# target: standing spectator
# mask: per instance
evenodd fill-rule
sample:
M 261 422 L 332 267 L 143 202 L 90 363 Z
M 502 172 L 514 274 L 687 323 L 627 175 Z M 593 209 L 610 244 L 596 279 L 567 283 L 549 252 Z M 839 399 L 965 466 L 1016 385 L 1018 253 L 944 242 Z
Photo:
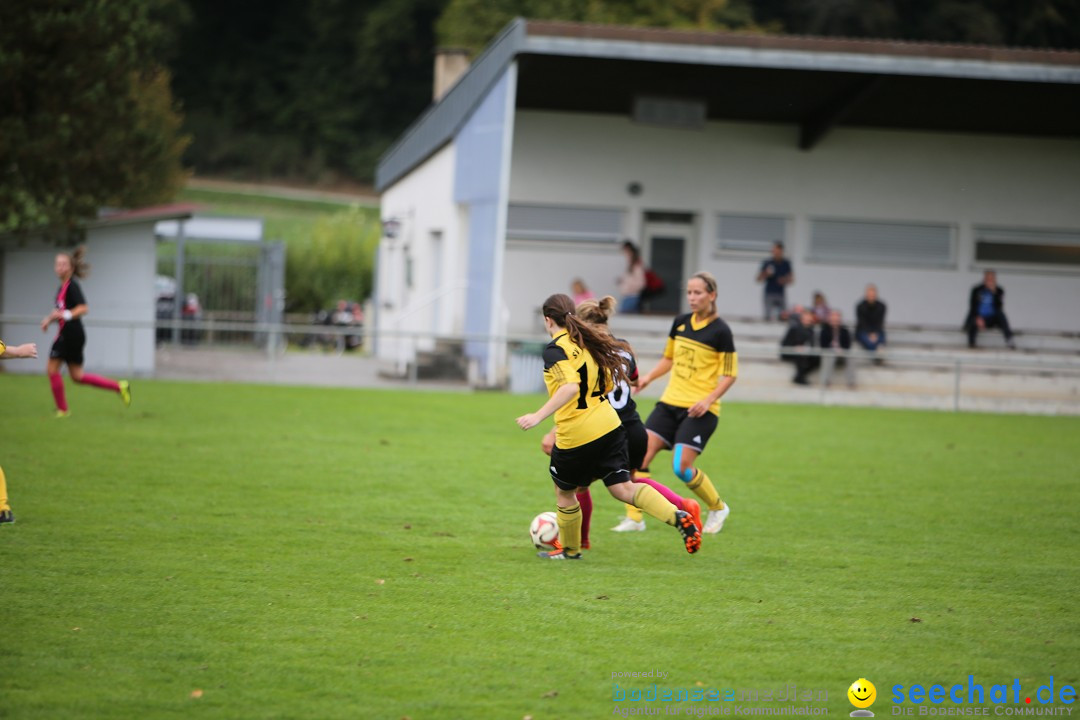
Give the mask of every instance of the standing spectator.
M 783 242 L 777 241 L 773 245 L 770 258 L 764 261 L 756 278 L 757 282 L 764 282 L 764 317 L 766 321 L 771 320 L 774 310 L 778 319 L 781 319 L 786 310 L 785 289 L 795 280 L 790 263 L 784 256 Z
M 1008 347 L 1012 349 L 1016 347 L 1011 329 L 1003 310 L 1004 289 L 997 284 L 995 270 L 986 270 L 983 283 L 973 288 L 970 295 L 968 314 L 964 325 L 968 335 L 968 344 L 970 348 L 976 348 L 976 337 L 979 331 L 989 328 L 1000 327 L 1004 335 Z
M 781 353 L 781 359 L 794 365 L 796 369 L 796 373 L 793 379 L 793 383 L 801 385 L 809 385 L 807 375 L 819 366 L 821 361 L 821 357 L 807 352 L 815 347 L 814 315 L 810 310 L 804 309 L 798 325 L 791 325 L 781 342 L 781 347 L 794 351 Z
M 626 240 L 622 246 L 622 250 L 627 260 L 627 269 L 617 280 L 619 290 L 621 297 L 619 311 L 627 314 L 640 312 L 641 294 L 646 285 L 645 266 L 638 248 L 633 242 Z
M 572 297 L 576 307 L 587 300 L 595 299 L 595 295 L 589 290 L 582 279 L 577 278 L 571 283 Z
M 856 305 L 856 339 L 861 346 L 867 350 L 873 352 L 887 343 L 884 327 L 886 312 L 886 305 L 878 299 L 877 289 L 875 285 L 868 284 L 865 291 L 865 298 Z
M 854 388 L 855 384 L 854 364 L 852 358 L 845 356 L 851 348 L 851 334 L 847 327 L 842 325 L 840 311 L 832 310 L 829 315 L 827 322 L 822 325 L 819 338 L 820 346 L 823 350 L 830 351 L 821 358 L 822 370 L 822 385 L 830 386 L 833 371 L 837 364 L 843 366 L 845 373 L 845 380 L 848 388 Z

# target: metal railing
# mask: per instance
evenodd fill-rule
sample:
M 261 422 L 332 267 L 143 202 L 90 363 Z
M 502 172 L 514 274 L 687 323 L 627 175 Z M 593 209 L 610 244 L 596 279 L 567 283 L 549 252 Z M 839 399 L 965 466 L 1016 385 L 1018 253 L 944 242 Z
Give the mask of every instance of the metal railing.
M 879 354 L 859 350 L 843 352 L 813 348 L 799 350 L 752 343 L 739 351 L 742 378 L 752 377 L 755 372 L 769 376 L 761 384 L 785 385 L 776 367 L 790 367 L 779 358 L 782 353 L 821 357 L 836 356 L 857 364 L 860 377 L 868 371 L 876 376 L 918 371 L 936 382 L 925 390 L 941 397 L 950 396 L 952 410 L 964 410 L 964 398 L 997 394 L 1001 397 L 1026 398 L 1025 393 L 1039 401 L 1058 401 L 1080 408 L 1080 355 L 1056 353 L 1019 353 L 890 349 Z M 205 347 L 257 349 L 272 363 L 289 351 L 298 350 L 342 353 L 349 342 L 359 355 L 369 356 L 375 335 L 371 326 L 345 326 L 296 323 L 270 323 L 217 319 L 196 320 L 121 321 L 89 318 L 83 319 L 88 328 L 122 329 L 125 334 L 124 351 L 129 371 L 134 369 L 137 342 L 148 342 L 137 334 L 153 331 L 157 347 L 171 346 L 174 328 L 181 344 L 193 344 Z M 474 342 L 501 348 L 507 371 L 514 354 L 537 355 L 550 338 L 533 334 L 507 335 L 446 336 L 427 332 L 388 330 L 378 332 L 379 341 L 398 341 L 396 357 L 408 359 L 401 377 L 413 385 L 420 383 L 420 369 L 417 359 L 426 345 L 461 345 Z M 53 335 L 41 336 L 36 329 L 41 317 L 0 315 L 0 329 L 11 344 L 35 340 L 39 345 L 39 356 L 46 356 Z M 652 339 L 634 344 L 643 369 L 660 357 L 661 345 Z M 904 387 L 902 381 L 895 381 L 891 388 L 860 384 L 859 389 L 899 394 L 919 392 L 919 388 Z M 814 381 L 823 404 L 834 390 L 824 387 L 820 372 Z M 12 335 L 13 325 L 24 330 L 31 326 L 36 337 L 25 337 L 25 331 Z M 228 343 L 216 342 L 228 333 Z M 997 384 L 1007 387 L 995 391 Z

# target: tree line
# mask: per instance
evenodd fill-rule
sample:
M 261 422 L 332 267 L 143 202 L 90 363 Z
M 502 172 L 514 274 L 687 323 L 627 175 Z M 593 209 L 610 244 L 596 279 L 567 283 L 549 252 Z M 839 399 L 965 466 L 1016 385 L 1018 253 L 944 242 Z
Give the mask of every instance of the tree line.
M 0 4 L 0 233 L 45 227 L 69 229 L 104 205 L 139 205 L 172 198 L 189 170 L 208 175 L 287 179 L 313 183 L 370 181 L 378 157 L 431 101 L 433 51 L 438 45 L 478 51 L 514 17 L 676 28 L 920 40 L 1080 50 L 1080 3 L 1076 0 L 257 0 L 13 0 Z

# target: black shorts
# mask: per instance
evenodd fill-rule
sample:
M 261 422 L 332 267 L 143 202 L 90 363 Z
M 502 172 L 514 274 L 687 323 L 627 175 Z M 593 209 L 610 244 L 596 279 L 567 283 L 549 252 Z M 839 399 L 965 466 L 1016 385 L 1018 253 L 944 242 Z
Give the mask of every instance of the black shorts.
M 552 479 L 559 488 L 565 491 L 571 491 L 589 486 L 594 480 L 599 479 L 609 486 L 630 480 L 628 465 L 628 454 L 625 430 L 621 425 L 607 434 L 578 447 L 567 449 L 553 448 L 550 460 L 550 472 Z
M 65 332 L 58 335 L 51 348 L 49 355 L 50 359 L 59 359 L 70 365 L 82 366 L 84 362 L 85 333 L 80 332 Z
M 696 418 L 689 417 L 687 408 L 681 408 L 658 402 L 646 422 L 646 428 L 664 441 L 669 449 L 681 444 L 701 453 L 718 424 L 718 417 L 711 412 L 706 412 L 703 416 Z
M 632 471 L 640 469 L 648 449 L 648 434 L 644 424 L 639 417 L 631 421 L 624 423 L 623 427 L 626 432 L 627 440 L 629 467 Z

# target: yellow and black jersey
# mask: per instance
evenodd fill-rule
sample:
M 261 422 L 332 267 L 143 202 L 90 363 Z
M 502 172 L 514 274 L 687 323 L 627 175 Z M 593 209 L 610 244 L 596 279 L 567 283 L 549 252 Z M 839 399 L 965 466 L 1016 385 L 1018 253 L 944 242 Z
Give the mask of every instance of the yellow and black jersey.
M 673 364 L 668 385 L 659 401 L 675 407 L 688 408 L 700 401 L 715 390 L 721 376 L 737 377 L 737 356 L 731 331 L 728 325 L 718 317 L 701 326 L 694 325 L 692 314 L 684 314 L 674 320 L 664 352 L 664 357 L 672 360 Z M 711 413 L 719 414 L 720 402 L 716 401 L 710 408 Z
M 0 356 L 2 356 L 6 350 L 6 346 L 4 342 L 0 339 Z
M 605 435 L 621 425 L 619 416 L 607 400 L 606 395 L 612 388 L 611 378 L 599 368 L 591 354 L 572 342 L 565 332 L 552 339 L 543 352 L 545 368 L 544 379 L 550 397 L 563 385 L 572 384 L 579 386 L 579 393 L 569 402 L 556 410 L 554 416 L 556 428 L 556 447 L 564 449 L 578 447 Z

